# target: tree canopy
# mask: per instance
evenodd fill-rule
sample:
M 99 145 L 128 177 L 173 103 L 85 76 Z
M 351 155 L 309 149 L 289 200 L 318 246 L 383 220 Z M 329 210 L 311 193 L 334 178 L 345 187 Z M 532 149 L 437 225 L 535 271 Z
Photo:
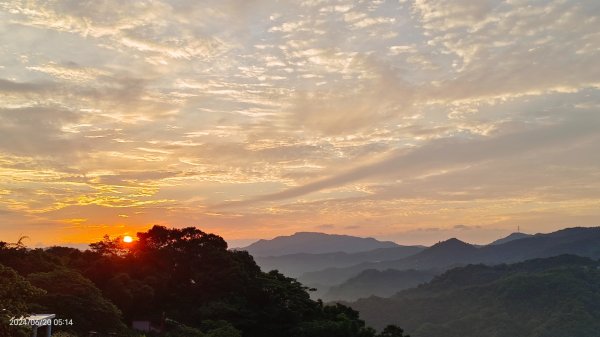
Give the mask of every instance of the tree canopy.
M 28 313 L 28 307 L 31 300 L 46 293 L 42 290 L 35 287 L 23 277 L 19 275 L 12 269 L 0 264 L 0 337 L 12 337 L 23 336 L 27 333 L 22 329 L 9 325 L 10 318 L 16 318 L 24 316 Z
M 390 298 L 371 297 L 356 301 L 350 305 L 360 311 L 367 322 L 377 327 L 382 327 L 393 321 L 410 330 L 414 337 L 459 337 L 504 336 L 550 337 L 561 336 L 596 337 L 600 328 L 600 262 L 588 258 L 571 255 L 564 255 L 549 258 L 536 259 L 514 264 L 490 266 L 482 265 L 471 265 L 453 269 L 416 288 L 405 290 Z

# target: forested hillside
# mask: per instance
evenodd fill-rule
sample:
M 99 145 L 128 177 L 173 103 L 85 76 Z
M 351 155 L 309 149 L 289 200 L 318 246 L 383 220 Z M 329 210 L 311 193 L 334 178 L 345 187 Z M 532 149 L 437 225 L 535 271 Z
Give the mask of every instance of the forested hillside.
M 414 337 L 502 337 L 507 336 L 530 337 L 553 337 L 562 336 L 597 337 L 600 330 L 600 263 L 592 259 L 570 255 L 531 260 L 517 264 L 492 266 L 474 265 L 453 269 L 435 278 L 431 282 L 413 289 L 404 290 L 391 298 L 370 297 L 350 304 L 354 309 L 358 310 L 368 323 L 376 327 L 393 322 L 402 325 Z

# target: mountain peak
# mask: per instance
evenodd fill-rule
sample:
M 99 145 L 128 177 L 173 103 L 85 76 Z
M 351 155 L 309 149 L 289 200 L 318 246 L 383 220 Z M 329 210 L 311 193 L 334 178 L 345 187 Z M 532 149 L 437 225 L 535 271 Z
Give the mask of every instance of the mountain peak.
M 470 247 L 474 248 L 475 247 L 467 243 L 456 238 L 450 238 L 450 239 L 443 241 L 439 242 L 431 247 L 432 248 L 438 248 L 457 247 Z
M 466 254 L 470 254 L 478 248 L 468 243 L 462 241 L 456 238 L 452 238 L 447 240 L 439 242 L 422 252 L 421 254 L 440 256 L 438 255 L 447 256 L 456 256 Z
M 449 255 L 468 253 L 478 248 L 468 243 L 462 241 L 456 238 L 452 238 L 447 240 L 439 242 L 426 249 L 419 254 L 430 255 Z
M 501 244 L 520 239 L 532 236 L 529 234 L 518 232 L 514 232 L 503 238 L 497 240 L 489 244 L 490 245 L 497 245 Z
M 379 241 L 373 238 L 365 238 L 346 235 L 319 233 L 320 232 L 299 232 L 286 236 L 279 236 L 269 240 L 260 240 L 242 249 L 247 251 L 256 256 L 278 256 L 299 253 L 309 253 L 313 254 L 338 252 L 353 253 L 382 248 L 398 247 L 396 243 L 388 241 Z
M 299 231 L 301 232 L 296 232 L 289 236 L 307 235 L 315 235 L 324 236 L 329 235 L 331 234 L 317 232 L 303 231 Z
M 299 231 L 301 232 L 295 232 L 294 234 L 286 236 L 277 236 L 280 237 L 350 237 L 350 236 L 342 234 L 332 234 L 317 232 L 303 231 Z

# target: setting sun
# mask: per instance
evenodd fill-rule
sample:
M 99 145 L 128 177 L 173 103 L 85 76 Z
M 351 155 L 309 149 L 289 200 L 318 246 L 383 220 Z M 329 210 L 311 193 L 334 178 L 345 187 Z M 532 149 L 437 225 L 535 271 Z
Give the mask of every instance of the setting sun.
M 131 243 L 133 242 L 133 238 L 130 236 L 124 236 L 123 238 L 123 242 L 127 243 Z

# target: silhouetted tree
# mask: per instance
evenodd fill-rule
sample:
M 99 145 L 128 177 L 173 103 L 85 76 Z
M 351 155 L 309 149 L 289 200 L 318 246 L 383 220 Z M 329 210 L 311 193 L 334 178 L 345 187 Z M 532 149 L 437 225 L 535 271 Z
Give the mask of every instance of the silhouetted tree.
M 41 296 L 46 292 L 33 286 L 24 278 L 19 275 L 12 269 L 0 264 L 0 337 L 16 337 L 29 335 L 25 329 L 9 325 L 10 318 L 17 318 L 25 316 L 29 313 L 29 303 L 37 297 Z
M 61 268 L 50 272 L 30 274 L 27 278 L 32 284 L 47 292 L 37 300 L 34 307 L 38 311 L 56 313 L 58 318 L 73 320 L 74 326 L 65 326 L 66 330 L 72 330 L 81 334 L 86 333 L 91 330 L 107 332 L 116 332 L 125 328 L 120 318 L 120 312 L 118 308 L 104 297 L 98 288 L 89 280 L 76 271 Z
M 408 335 L 404 335 L 404 330 L 394 325 L 387 325 L 382 331 L 379 335 L 378 337 L 411 337 Z
M 90 250 L 104 256 L 123 256 L 127 254 L 129 250 L 127 246 L 123 242 L 122 237 L 119 237 L 112 239 L 108 235 L 104 235 L 102 240 L 98 242 L 90 244 Z

